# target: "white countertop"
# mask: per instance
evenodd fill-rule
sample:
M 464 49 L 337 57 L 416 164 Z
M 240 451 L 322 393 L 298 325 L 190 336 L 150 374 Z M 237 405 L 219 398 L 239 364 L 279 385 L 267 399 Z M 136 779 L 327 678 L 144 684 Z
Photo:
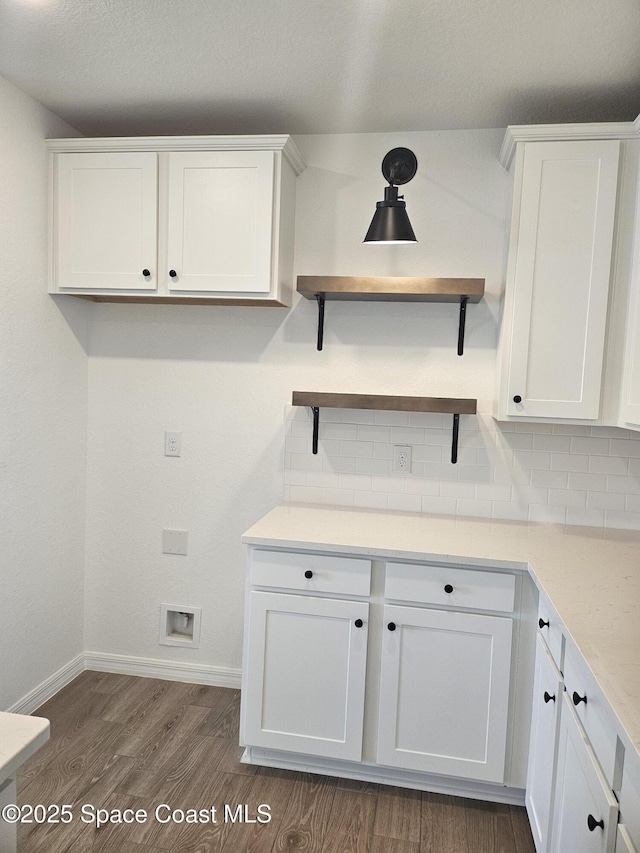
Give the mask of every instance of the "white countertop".
M 243 543 L 416 560 L 427 560 L 528 570 L 539 589 L 546 594 L 591 669 L 632 744 L 640 755 L 640 532 L 597 528 L 468 518 L 305 505 L 279 505 L 244 533 Z
M 49 733 L 50 725 L 47 719 L 11 713 L 0 712 L 0 785 L 7 779 L 13 777 L 19 767 L 49 739 Z

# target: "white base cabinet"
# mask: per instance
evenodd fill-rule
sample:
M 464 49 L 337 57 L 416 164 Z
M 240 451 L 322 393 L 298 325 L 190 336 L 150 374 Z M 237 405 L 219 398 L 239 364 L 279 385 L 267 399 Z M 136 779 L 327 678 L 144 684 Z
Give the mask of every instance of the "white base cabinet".
M 290 304 L 292 287 L 295 179 L 305 165 L 292 140 L 285 136 L 246 137 L 176 137 L 121 139 L 81 139 L 47 140 L 51 158 L 50 293 L 65 293 L 101 301 L 184 302 L 217 302 L 223 304 Z
M 511 768 L 524 766 L 528 720 L 514 710 L 521 700 L 514 687 L 515 620 L 521 598 L 514 573 L 443 566 L 374 562 L 345 556 L 255 548 L 250 550 L 245 635 L 240 742 L 247 747 L 246 760 L 271 766 L 300 767 L 333 774 L 521 803 L 525 774 Z M 472 607 L 487 608 L 493 606 L 500 614 L 470 612 Z M 529 673 L 526 651 L 519 670 Z
M 583 853 L 614 853 L 616 840 L 618 812 L 618 803 L 600 769 L 594 753 L 583 735 L 569 696 L 565 693 L 561 711 L 560 734 L 558 750 L 556 791 L 554 801 L 554 818 L 552 834 L 551 853 L 566 853 L 574 850 Z
M 512 620 L 504 617 L 387 605 L 384 610 L 377 763 L 433 773 L 500 783 L 504 780 L 510 680 Z

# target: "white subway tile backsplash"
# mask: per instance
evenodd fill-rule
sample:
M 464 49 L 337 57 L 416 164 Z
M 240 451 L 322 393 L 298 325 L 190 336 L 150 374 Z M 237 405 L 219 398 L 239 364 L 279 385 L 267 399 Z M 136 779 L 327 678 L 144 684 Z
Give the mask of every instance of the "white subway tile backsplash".
M 382 509 L 388 509 L 388 495 L 383 492 L 373 492 L 363 491 L 365 492 L 356 491 L 354 494 L 354 506 L 363 508 Z
M 388 509 L 392 510 L 416 512 L 421 512 L 422 500 L 421 496 L 417 495 L 399 494 L 389 494 L 388 499 Z
M 618 440 L 612 439 L 611 442 L 611 453 L 616 455 L 636 458 L 640 457 L 640 439 L 634 438 L 629 439 Z
M 321 415 L 318 455 L 311 454 L 311 418 L 305 409 L 294 408 L 286 418 L 284 432 L 284 497 L 286 501 L 408 511 L 624 528 L 640 529 L 640 435 L 624 430 L 565 424 L 498 423 L 487 413 L 461 418 L 457 464 L 451 464 L 451 421 L 450 415 L 327 409 Z M 412 468 L 410 476 L 391 473 L 394 444 L 406 444 L 412 447 Z
M 586 491 L 567 490 L 557 489 L 549 489 L 549 506 L 579 507 L 586 507 Z
M 360 441 L 375 442 L 384 443 L 388 444 L 391 439 L 391 428 L 387 426 L 371 425 L 365 424 L 367 425 L 357 425 L 357 435 L 353 436 L 355 438 Z
M 492 517 L 492 501 L 488 500 L 482 500 L 462 498 L 458 498 L 456 505 L 456 515 L 473 516 L 489 518 Z
M 571 451 L 573 438 L 567 435 L 547 434 L 538 434 L 533 436 L 533 449 L 537 451 L 549 451 L 567 453 Z
M 387 459 L 367 458 L 360 457 L 355 460 L 355 466 L 356 473 L 364 475 L 373 475 L 385 477 L 390 475 L 391 471 L 391 461 Z
M 622 511 L 626 509 L 626 500 L 629 497 L 622 493 L 619 494 L 606 492 L 591 491 L 587 493 L 587 500 L 586 504 L 587 508 L 602 510 L 609 510 Z
M 529 504 L 529 521 L 537 522 L 565 524 L 566 520 L 566 508 L 554 506 L 545 505 Z
M 605 438 L 585 437 L 576 436 L 571 438 L 571 452 L 579 454 L 599 455 L 608 456 L 610 449 L 610 440 Z
M 600 510 L 587 508 L 575 508 L 571 507 L 567 508 L 566 519 L 566 523 L 574 525 L 603 526 L 604 524 L 605 514 L 604 510 Z
M 399 427 L 395 426 L 391 428 L 391 442 L 395 445 L 412 445 L 425 443 L 425 430 L 414 427 Z
M 422 506 L 421 511 L 425 513 L 449 514 L 454 515 L 456 514 L 456 498 L 449 498 L 426 496 L 422 496 Z
M 606 491 L 606 475 L 591 473 L 573 471 L 569 473 L 568 486 L 571 489 L 595 491 Z
M 449 481 L 440 483 L 440 495 L 444 497 L 463 498 L 474 498 L 476 487 L 474 482 Z
M 551 461 L 551 470 L 576 471 L 587 471 L 589 468 L 589 461 L 590 457 L 586 455 L 574 453 L 553 453 Z
M 352 457 L 326 456 L 324 460 L 323 470 L 341 473 L 351 474 L 356 473 L 356 459 Z
M 531 472 L 531 486 L 536 487 L 568 488 L 569 472 L 563 471 L 539 471 L 535 470 Z
M 342 441 L 340 444 L 340 456 L 357 457 L 373 457 L 373 442 L 355 441 Z

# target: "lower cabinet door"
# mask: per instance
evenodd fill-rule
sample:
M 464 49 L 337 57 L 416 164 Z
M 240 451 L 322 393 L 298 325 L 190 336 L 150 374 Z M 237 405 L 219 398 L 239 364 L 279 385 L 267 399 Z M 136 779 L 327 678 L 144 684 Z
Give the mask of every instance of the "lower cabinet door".
M 247 668 L 243 691 L 245 721 L 244 738 L 247 745 L 356 761 L 361 760 L 368 619 L 368 604 L 362 602 L 254 591 L 250 595 L 250 621 Z
M 613 853 L 615 848 L 618 813 L 618 804 L 599 767 L 594 754 L 585 737 L 566 692 L 562 703 L 558 755 L 557 774 L 552 823 L 551 853 L 567 853 L 572 850 L 581 853 Z
M 377 758 L 378 764 L 499 783 L 504 782 L 504 771 L 509 704 L 512 622 L 510 618 L 387 605 L 385 609 L 383 633 Z
M 550 837 L 550 820 L 555 772 L 556 753 L 561 705 L 564 689 L 561 675 L 558 671 L 542 637 L 537 635 L 536 662 L 528 766 L 525 802 L 537 853 L 546 853 Z

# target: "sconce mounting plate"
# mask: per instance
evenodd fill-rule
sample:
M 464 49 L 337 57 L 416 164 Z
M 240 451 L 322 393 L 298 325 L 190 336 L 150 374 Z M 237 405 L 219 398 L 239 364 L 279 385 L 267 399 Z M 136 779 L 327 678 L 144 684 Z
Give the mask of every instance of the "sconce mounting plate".
M 416 174 L 418 165 L 416 155 L 409 148 L 399 147 L 393 149 L 386 154 L 382 162 L 382 174 L 389 183 L 393 185 L 402 185 L 410 181 Z

